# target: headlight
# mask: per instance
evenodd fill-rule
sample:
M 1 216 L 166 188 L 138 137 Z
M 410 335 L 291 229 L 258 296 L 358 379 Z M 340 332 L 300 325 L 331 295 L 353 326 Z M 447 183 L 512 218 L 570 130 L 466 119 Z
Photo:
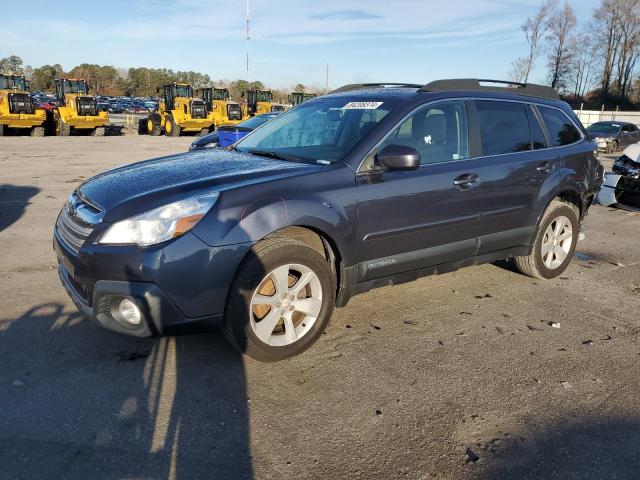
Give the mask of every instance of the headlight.
M 182 200 L 163 206 L 142 214 L 113 224 L 100 238 L 99 243 L 104 244 L 133 244 L 141 246 L 153 245 L 181 235 L 191 230 L 216 202 L 219 194 L 215 192 Z

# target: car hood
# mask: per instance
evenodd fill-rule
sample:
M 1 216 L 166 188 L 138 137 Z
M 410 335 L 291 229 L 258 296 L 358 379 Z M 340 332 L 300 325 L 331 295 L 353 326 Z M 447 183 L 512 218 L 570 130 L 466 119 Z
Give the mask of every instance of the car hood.
M 126 165 L 100 174 L 89 179 L 77 189 L 79 196 L 91 204 L 105 212 L 103 221 L 112 221 L 149 210 L 180 199 L 189 194 L 215 190 L 221 191 L 242 185 L 263 182 L 322 169 L 321 165 L 298 163 L 278 160 L 223 150 L 208 149 L 169 156 Z

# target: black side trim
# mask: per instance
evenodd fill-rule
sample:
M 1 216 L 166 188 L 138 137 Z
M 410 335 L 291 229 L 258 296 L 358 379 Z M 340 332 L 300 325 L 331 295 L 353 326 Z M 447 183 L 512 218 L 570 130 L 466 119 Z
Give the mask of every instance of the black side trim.
M 426 276 L 448 273 L 465 267 L 487 263 L 507 258 L 529 254 L 530 246 L 520 246 L 471 257 L 453 262 L 444 263 L 384 277 L 358 283 L 352 284 L 348 286 L 343 284 L 336 301 L 336 306 L 339 307 L 345 306 L 350 298 L 376 288 L 400 284 L 413 281 Z M 348 279 L 352 279 L 357 276 L 358 265 L 351 267 L 343 268 L 343 278 Z

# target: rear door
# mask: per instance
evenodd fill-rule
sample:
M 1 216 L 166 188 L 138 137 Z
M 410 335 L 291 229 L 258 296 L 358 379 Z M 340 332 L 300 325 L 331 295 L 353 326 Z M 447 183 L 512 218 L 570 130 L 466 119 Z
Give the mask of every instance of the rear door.
M 630 124 L 624 124 L 621 129 L 621 131 L 619 137 L 619 147 L 623 148 L 627 146 L 633 142 L 631 138 Z

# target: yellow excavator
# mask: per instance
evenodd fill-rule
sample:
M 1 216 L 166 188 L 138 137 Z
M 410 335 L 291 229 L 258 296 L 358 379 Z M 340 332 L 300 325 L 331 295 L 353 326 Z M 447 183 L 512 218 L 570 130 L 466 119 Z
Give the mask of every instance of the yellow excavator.
M 246 108 L 245 117 L 252 117 L 259 114 L 282 111 L 284 111 L 284 106 L 275 104 L 273 102 L 273 95 L 271 90 L 250 90 L 246 92 L 247 103 Z
M 243 115 L 242 109 L 240 104 L 230 100 L 228 88 L 204 87 L 196 90 L 196 96 L 202 99 L 205 103 L 209 118 L 212 122 L 211 129 L 216 128 L 223 124 L 235 124 L 243 120 Z
M 174 82 L 163 85 L 162 90 L 163 97 L 156 111 L 149 115 L 147 121 L 147 130 L 150 135 L 160 135 L 164 130 L 165 136 L 178 136 L 183 132 L 197 132 L 205 135 L 214 124 L 208 114 L 204 100 L 193 97 L 193 90 L 192 85 Z
M 55 125 L 55 132 L 57 136 L 69 136 L 73 130 L 79 133 L 85 133 L 94 136 L 105 136 L 105 127 L 109 122 L 108 112 L 98 110 L 96 97 L 89 95 L 89 87 L 84 79 L 70 79 L 64 78 L 55 80 L 55 87 L 58 106 L 53 109 L 53 118 Z
M 46 119 L 46 111 L 40 108 L 36 108 L 28 91 L 24 76 L 10 75 L 0 74 L 0 136 L 3 136 L 8 129 L 29 130 L 31 136 L 43 137 L 45 132 L 44 126 Z

